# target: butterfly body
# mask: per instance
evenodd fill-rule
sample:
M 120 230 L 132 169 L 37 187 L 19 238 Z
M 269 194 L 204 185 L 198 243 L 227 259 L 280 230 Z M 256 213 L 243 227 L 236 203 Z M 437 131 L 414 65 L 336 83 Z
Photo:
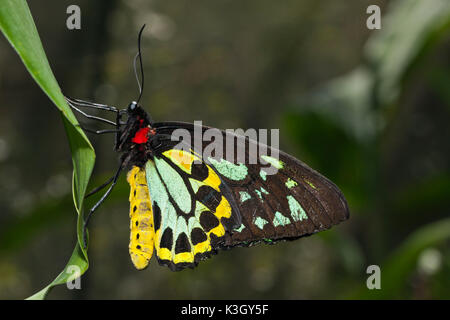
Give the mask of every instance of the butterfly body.
M 145 171 L 140 168 L 135 166 L 128 173 L 127 180 L 130 185 L 130 195 L 129 199 L 130 203 L 130 237 L 129 250 L 130 256 L 135 267 L 139 270 L 144 269 L 148 264 L 152 256 L 154 248 L 154 239 L 155 235 L 153 214 L 152 209 L 145 172 Z

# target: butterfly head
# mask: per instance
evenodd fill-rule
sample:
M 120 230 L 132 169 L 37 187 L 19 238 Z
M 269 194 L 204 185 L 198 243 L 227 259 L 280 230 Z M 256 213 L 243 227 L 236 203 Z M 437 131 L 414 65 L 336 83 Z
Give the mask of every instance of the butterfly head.
M 135 101 L 133 101 L 128 105 L 127 112 L 129 115 L 133 114 L 133 112 L 137 109 L 138 105 L 139 104 Z
M 135 101 L 132 101 L 124 111 L 127 115 L 129 119 L 135 119 L 139 120 L 143 119 L 146 123 L 144 124 L 151 124 L 151 121 L 149 116 L 147 113 L 139 103 Z

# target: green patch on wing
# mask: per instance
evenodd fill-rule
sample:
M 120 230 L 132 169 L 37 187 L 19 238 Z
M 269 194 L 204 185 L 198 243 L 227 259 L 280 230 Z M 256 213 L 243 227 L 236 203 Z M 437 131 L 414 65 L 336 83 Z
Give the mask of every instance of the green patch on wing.
M 248 200 L 251 199 L 251 195 L 247 192 L 245 191 L 241 191 L 239 192 L 240 196 L 240 200 L 242 204 L 243 203 Z
M 278 169 L 282 169 L 284 167 L 284 163 L 280 160 L 276 158 L 270 156 L 264 155 L 262 155 L 261 158 L 265 160 L 265 161 L 269 163 L 274 167 Z
M 170 166 L 165 160 L 155 157 L 155 163 L 159 173 L 167 188 L 170 194 L 175 201 L 178 206 L 183 212 L 187 213 L 191 211 L 191 206 L 190 195 L 188 190 L 181 176 L 177 172 L 177 171 Z M 147 181 L 152 181 L 151 179 Z
M 255 192 L 262 201 L 263 197 L 263 193 L 264 194 L 268 195 L 269 194 L 266 189 L 265 190 L 262 186 L 259 190 L 257 189 L 256 188 Z
M 317 188 L 313 183 L 308 180 L 304 179 L 304 180 L 308 185 L 314 189 L 318 189 Z
M 287 188 L 291 189 L 292 188 L 298 185 L 298 183 L 290 178 L 289 177 L 285 184 Z
M 220 174 L 231 180 L 239 181 L 245 179 L 248 173 L 248 168 L 243 164 L 242 163 L 238 164 L 234 164 L 224 159 L 220 159 L 220 161 L 217 161 L 216 159 L 208 157 L 209 162 L 213 165 Z
M 259 174 L 264 181 L 268 180 L 267 179 L 267 173 L 266 171 L 261 169 L 259 173 Z
M 264 226 L 264 225 L 268 223 L 269 222 L 264 219 L 260 217 L 256 217 L 254 220 L 254 224 L 259 227 L 262 231 Z
M 291 222 L 288 217 L 286 217 L 283 215 L 278 211 L 275 214 L 274 221 L 273 219 L 273 224 L 275 227 L 280 226 L 284 226 L 290 224 Z
M 294 221 L 302 221 L 308 219 L 308 218 L 305 211 L 300 204 L 294 197 L 289 195 L 287 198 L 291 214 L 292 217 Z
M 242 223 L 238 228 L 235 229 L 236 232 L 242 232 L 245 227 Z

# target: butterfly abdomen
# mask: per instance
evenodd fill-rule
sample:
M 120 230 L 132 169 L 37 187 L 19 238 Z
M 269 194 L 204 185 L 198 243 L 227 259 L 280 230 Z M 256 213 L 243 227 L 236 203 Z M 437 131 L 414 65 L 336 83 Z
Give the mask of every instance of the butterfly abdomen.
M 152 256 L 154 244 L 154 236 L 155 238 L 153 215 L 151 203 L 145 174 L 145 170 L 135 166 L 128 172 L 127 180 L 130 185 L 130 195 L 129 199 L 130 203 L 130 235 L 129 252 L 133 263 L 136 268 L 141 270 L 147 267 Z

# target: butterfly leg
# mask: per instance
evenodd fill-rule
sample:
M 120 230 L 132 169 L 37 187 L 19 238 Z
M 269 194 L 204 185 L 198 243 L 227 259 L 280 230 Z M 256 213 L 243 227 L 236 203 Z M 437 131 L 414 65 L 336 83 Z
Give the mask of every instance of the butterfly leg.
M 120 145 L 120 139 L 121 133 L 119 129 L 117 132 L 116 130 L 116 135 L 114 147 L 114 150 L 117 150 L 119 145 Z M 116 128 L 120 128 L 120 126 L 122 123 L 122 112 L 118 112 L 116 115 Z
M 123 162 L 122 162 L 119 167 L 116 173 L 112 179 L 112 183 L 109 181 L 105 184 L 96 189 L 94 193 L 105 187 L 110 183 L 111 183 L 110 187 L 107 190 L 100 199 L 90 210 L 84 221 L 83 226 L 83 236 L 84 246 L 86 249 L 87 245 L 87 226 L 91 217 L 93 213 L 104 201 L 109 195 L 116 184 L 123 167 Z M 92 194 L 93 194 L 92 190 L 88 196 Z
M 111 177 L 111 178 L 106 181 L 106 182 L 92 190 L 86 195 L 85 194 L 85 199 L 89 197 L 98 192 L 107 186 L 114 180 L 114 176 Z
M 115 107 L 97 103 L 92 102 L 79 99 L 72 98 L 65 96 L 66 101 L 69 103 L 82 107 L 87 107 L 109 111 L 117 113 L 121 110 L 116 109 Z
M 113 129 L 95 130 L 91 129 L 80 126 L 84 131 L 89 132 L 95 134 L 99 134 L 112 133 L 116 133 L 120 131 L 117 129 Z
M 66 100 L 69 106 L 74 110 L 86 117 L 86 118 L 95 120 L 99 121 L 112 125 L 116 126 L 116 123 L 112 121 L 99 117 L 93 116 L 86 113 L 80 109 L 78 108 L 72 103 L 68 100 Z

